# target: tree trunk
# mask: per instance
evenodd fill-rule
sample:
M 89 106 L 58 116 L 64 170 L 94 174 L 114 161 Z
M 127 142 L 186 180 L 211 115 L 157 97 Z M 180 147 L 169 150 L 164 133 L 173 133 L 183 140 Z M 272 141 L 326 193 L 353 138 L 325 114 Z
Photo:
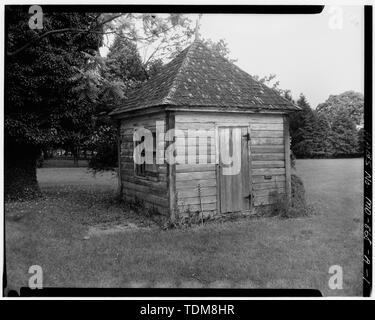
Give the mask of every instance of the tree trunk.
M 4 166 L 4 192 L 5 200 L 25 200 L 34 198 L 41 195 L 41 193 L 38 185 L 36 173 L 36 161 L 39 154 L 39 150 L 33 146 L 7 143 L 5 143 Z
M 78 167 L 78 162 L 79 152 L 79 148 L 75 146 L 74 145 L 71 149 L 71 153 L 73 157 L 73 163 L 75 167 Z

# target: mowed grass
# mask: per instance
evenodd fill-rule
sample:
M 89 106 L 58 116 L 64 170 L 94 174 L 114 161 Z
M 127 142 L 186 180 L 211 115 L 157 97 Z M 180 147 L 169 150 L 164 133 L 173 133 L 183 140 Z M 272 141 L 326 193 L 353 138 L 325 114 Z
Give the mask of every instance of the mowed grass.
M 67 168 L 82 167 L 86 167 L 88 166 L 88 162 L 89 161 L 81 159 L 79 160 L 78 161 L 76 165 L 72 159 L 67 159 L 51 158 L 53 159 L 48 159 L 43 161 L 43 163 L 42 167 L 45 168 Z
M 344 295 L 357 296 L 362 294 L 362 169 L 362 159 L 334 160 L 297 160 L 297 173 L 304 181 L 309 203 L 314 206 L 316 214 L 310 217 L 293 219 L 267 218 L 254 218 L 222 223 L 212 223 L 185 230 L 161 230 L 113 200 L 117 184 L 116 177 L 108 173 L 94 177 L 81 168 L 39 169 L 38 178 L 45 197 L 36 201 L 6 204 L 6 260 L 8 288 L 17 290 L 28 283 L 30 265 L 40 265 L 43 269 L 44 287 L 219 287 L 242 288 L 317 288 L 325 295 Z M 90 226 L 104 222 L 111 224 L 132 222 L 144 228 L 86 237 Z M 343 269 L 344 281 L 342 290 L 331 290 L 327 284 L 330 276 L 328 272 L 330 265 L 340 265 Z

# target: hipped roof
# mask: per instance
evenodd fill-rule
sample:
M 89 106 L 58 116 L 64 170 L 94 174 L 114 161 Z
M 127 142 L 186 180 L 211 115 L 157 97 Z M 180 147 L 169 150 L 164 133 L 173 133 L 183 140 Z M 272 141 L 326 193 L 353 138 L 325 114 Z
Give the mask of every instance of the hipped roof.
M 173 60 L 161 68 L 160 72 L 147 81 L 144 85 L 130 95 L 120 107 L 110 113 L 114 115 L 129 111 L 159 106 L 190 107 L 215 107 L 224 109 L 265 110 L 292 111 L 301 109 L 281 96 L 276 91 L 257 81 L 247 73 L 217 53 L 209 49 L 201 41 L 195 41 Z

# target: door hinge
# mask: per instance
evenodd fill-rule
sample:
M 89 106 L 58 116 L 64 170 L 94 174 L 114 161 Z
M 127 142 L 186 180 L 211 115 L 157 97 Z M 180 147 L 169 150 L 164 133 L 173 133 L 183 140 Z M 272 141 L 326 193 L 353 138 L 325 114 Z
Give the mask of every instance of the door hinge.
M 242 136 L 245 138 L 246 138 L 247 141 L 250 141 L 250 135 L 251 134 L 247 133 L 246 134 Z

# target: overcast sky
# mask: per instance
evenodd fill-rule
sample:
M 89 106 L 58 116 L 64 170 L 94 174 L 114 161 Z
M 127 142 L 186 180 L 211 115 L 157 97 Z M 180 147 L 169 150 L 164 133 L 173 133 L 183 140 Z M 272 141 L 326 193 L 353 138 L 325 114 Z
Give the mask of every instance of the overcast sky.
M 223 37 L 227 42 L 230 49 L 232 58 L 238 59 L 236 64 L 249 74 L 262 76 L 275 73 L 282 89 L 290 89 L 294 98 L 298 98 L 300 93 L 304 93 L 313 108 L 327 99 L 330 94 L 338 94 L 348 90 L 355 90 L 363 93 L 364 54 L 363 43 L 364 30 L 363 25 L 363 7 L 342 7 L 342 23 L 341 25 L 338 8 L 326 7 L 320 15 L 221 15 L 207 14 L 202 16 L 200 31 L 203 38 L 210 38 L 216 41 Z

